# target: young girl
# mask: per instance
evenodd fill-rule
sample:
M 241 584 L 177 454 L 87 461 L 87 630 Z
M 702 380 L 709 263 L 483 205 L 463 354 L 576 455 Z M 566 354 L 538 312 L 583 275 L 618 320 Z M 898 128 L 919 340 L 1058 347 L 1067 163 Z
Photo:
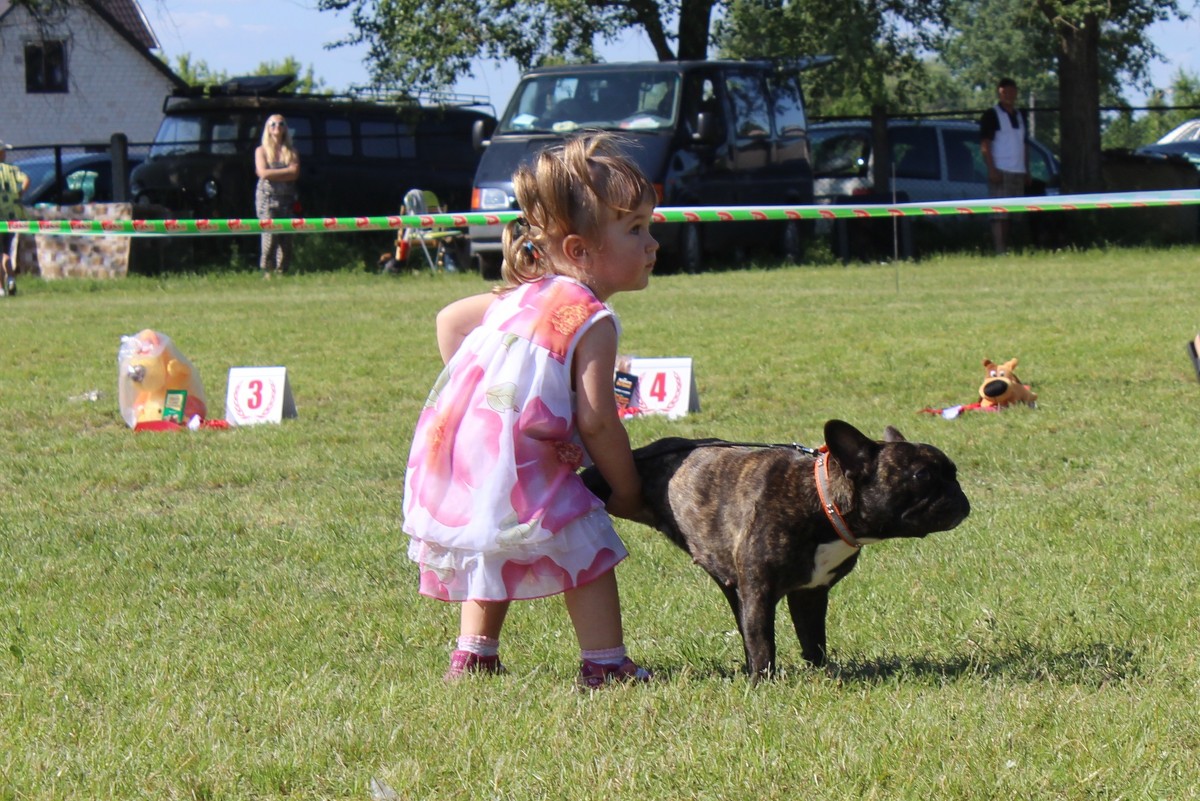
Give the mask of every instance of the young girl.
M 259 179 L 256 188 L 256 213 L 260 220 L 292 216 L 297 196 L 297 181 L 300 169 L 299 162 L 286 121 L 281 115 L 273 115 L 268 118 L 262 134 L 261 143 L 255 152 L 256 173 Z M 290 263 L 292 248 L 292 236 L 269 233 L 262 233 L 260 265 L 265 278 L 270 278 L 272 269 L 282 275 Z
M 498 656 L 499 636 L 510 601 L 562 593 L 583 654 L 578 684 L 593 689 L 613 680 L 648 681 L 651 675 L 626 656 L 615 567 L 627 554 L 601 502 L 586 490 L 576 473 L 587 454 L 613 489 L 607 509 L 624 517 L 640 509 L 640 485 L 627 435 L 617 413 L 613 382 L 618 336 L 617 318 L 605 303 L 614 293 L 646 288 L 659 245 L 648 231 L 657 193 L 637 167 L 620 154 L 611 137 L 602 134 L 580 137 L 541 153 L 514 174 L 514 191 L 524 217 L 508 224 L 503 233 L 505 286 L 493 293 L 466 298 L 444 308 L 437 316 L 437 345 L 446 364 L 418 421 L 407 469 L 404 502 L 404 530 L 411 538 L 409 556 L 420 565 L 420 594 L 462 603 L 458 644 L 445 677 L 452 680 L 467 672 L 503 672 Z

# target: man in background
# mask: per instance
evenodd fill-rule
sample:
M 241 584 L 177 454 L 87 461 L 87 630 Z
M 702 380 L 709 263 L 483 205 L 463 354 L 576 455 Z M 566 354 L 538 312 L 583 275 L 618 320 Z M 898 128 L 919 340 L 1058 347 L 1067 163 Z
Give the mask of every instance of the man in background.
M 983 113 L 979 121 L 982 153 L 988 170 L 989 197 L 999 198 L 1024 196 L 1030 181 L 1028 162 L 1028 121 L 1025 112 L 1016 108 L 1018 89 L 1015 80 L 1006 77 L 999 81 L 997 87 L 998 103 Z M 1011 233 L 1011 219 L 1008 213 L 993 214 L 991 224 L 995 249 L 998 255 L 1004 255 L 1009 248 Z

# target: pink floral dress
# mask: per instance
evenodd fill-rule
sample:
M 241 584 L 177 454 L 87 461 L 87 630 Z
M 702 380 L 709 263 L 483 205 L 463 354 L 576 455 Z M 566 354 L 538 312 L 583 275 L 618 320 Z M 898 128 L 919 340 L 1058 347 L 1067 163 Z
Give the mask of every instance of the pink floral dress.
M 492 303 L 479 327 L 469 334 L 436 382 L 417 423 L 405 481 L 403 530 L 410 536 L 409 556 L 420 565 L 420 594 L 447 601 L 528 599 L 561 593 L 601 576 L 628 555 L 600 501 L 585 488 L 576 472 L 586 457 L 575 427 L 572 361 L 579 339 L 599 320 L 615 315 L 584 286 L 566 277 L 552 276 L 515 288 Z

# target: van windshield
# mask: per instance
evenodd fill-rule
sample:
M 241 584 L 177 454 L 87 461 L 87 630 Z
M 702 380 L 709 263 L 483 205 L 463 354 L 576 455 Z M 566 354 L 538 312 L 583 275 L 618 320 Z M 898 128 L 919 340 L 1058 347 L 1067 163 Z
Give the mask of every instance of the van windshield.
M 538 76 L 522 80 L 498 128 L 496 133 L 567 133 L 580 129 L 625 130 L 653 130 L 673 128 L 677 114 L 680 76 L 675 73 L 633 70 L 626 72 L 610 72 L 575 75 Z
M 164 116 L 150 151 L 151 158 L 203 152 L 232 154 L 239 151 L 239 117 L 229 114 L 207 114 Z

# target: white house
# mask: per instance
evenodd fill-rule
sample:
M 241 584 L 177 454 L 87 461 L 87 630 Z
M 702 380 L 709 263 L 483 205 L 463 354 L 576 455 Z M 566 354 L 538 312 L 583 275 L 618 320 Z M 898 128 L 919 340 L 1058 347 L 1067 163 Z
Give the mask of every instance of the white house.
M 0 0 L 0 139 L 18 147 L 39 145 L 108 143 L 113 133 L 125 133 L 130 143 L 151 142 L 161 120 L 164 97 L 185 83 L 151 52 L 160 46 L 136 0 L 55 0 L 43 4 L 36 14 L 8 0 Z

